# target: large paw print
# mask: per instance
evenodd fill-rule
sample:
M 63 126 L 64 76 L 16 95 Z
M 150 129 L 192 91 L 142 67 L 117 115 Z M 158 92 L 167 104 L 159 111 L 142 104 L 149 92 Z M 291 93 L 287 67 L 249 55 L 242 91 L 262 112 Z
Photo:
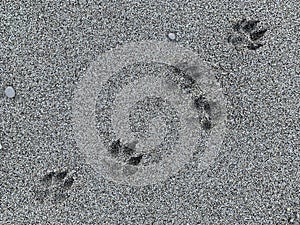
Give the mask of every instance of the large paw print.
M 39 184 L 38 185 L 35 189 L 34 191 L 35 195 L 35 199 L 41 203 L 47 202 L 51 202 L 56 203 L 62 202 L 68 198 L 69 196 L 69 191 L 73 185 L 75 180 L 74 177 L 74 171 L 70 172 L 67 170 L 61 170 L 59 171 L 52 171 L 48 172 L 42 176 L 39 180 Z
M 259 26 L 261 21 L 257 20 L 248 20 L 244 19 L 234 24 L 233 29 L 234 33 L 228 36 L 228 42 L 235 46 L 236 49 L 239 49 L 245 47 L 250 50 L 256 50 L 261 47 L 263 46 L 262 40 L 266 33 L 268 29 L 265 27 Z

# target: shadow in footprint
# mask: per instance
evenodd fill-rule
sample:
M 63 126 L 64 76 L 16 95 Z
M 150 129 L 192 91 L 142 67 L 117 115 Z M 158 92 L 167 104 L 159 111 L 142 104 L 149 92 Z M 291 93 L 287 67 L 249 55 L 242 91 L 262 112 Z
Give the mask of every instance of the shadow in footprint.
M 127 164 L 135 166 L 139 165 L 139 164 L 141 161 L 143 157 L 143 155 L 138 155 L 140 156 L 132 157 L 127 161 Z
M 109 148 L 109 152 L 110 152 L 112 156 L 116 157 L 120 152 L 122 148 L 121 142 L 118 138 L 118 140 L 112 142 L 112 143 Z
M 211 113 L 211 108 L 210 104 L 206 99 L 204 96 L 201 96 L 197 97 L 194 101 L 194 107 L 198 110 L 203 110 L 207 113 L 209 113 L 207 114 Z
M 250 20 L 248 21 L 243 23 L 242 29 L 246 32 L 249 33 L 255 29 L 257 25 L 260 21 L 258 20 Z
M 207 118 L 203 121 L 202 126 L 202 128 L 207 131 L 208 129 L 209 131 L 212 127 L 212 123 L 210 119 L 208 118 Z
M 55 177 L 59 180 L 62 180 L 67 176 L 68 172 L 66 169 L 65 171 L 57 172 Z
M 52 180 L 55 174 L 55 172 L 50 172 L 48 173 L 42 177 L 41 182 L 46 185 L 49 186 L 52 184 Z
M 72 177 L 68 177 L 64 182 L 62 186 L 64 190 L 65 189 L 70 189 L 74 183 L 74 178 Z
M 267 31 L 267 29 L 263 29 L 255 32 L 253 32 L 250 34 L 250 38 L 252 41 L 256 41 L 260 39 L 264 36 Z
M 250 50 L 256 50 L 263 46 L 263 44 L 257 43 L 259 44 L 252 43 L 250 44 L 246 47 Z

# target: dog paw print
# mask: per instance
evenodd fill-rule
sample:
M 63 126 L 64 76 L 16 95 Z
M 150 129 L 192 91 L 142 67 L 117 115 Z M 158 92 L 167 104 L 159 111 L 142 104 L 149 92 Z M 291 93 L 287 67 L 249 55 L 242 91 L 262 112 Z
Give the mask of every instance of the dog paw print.
M 268 29 L 265 27 L 260 26 L 260 21 L 258 20 L 248 20 L 244 19 L 234 24 L 233 29 L 234 33 L 228 36 L 228 42 L 235 46 L 236 49 L 239 49 L 245 47 L 250 50 L 256 50 L 264 45 L 262 41 Z
M 39 184 L 35 189 L 34 191 L 36 200 L 42 203 L 46 202 L 50 202 L 57 203 L 62 202 L 68 198 L 69 196 L 69 191 L 72 187 L 75 181 L 74 177 L 74 173 L 73 171 L 71 172 L 67 170 L 62 170 L 58 171 L 52 171 L 48 172 L 42 176 L 39 180 Z
M 134 154 L 136 153 L 135 147 L 137 143 L 137 141 L 127 144 L 125 144 L 121 143 L 120 139 L 119 139 L 112 142 L 109 148 L 109 151 L 111 156 L 119 161 L 122 161 L 127 164 L 133 166 L 138 166 L 140 163 L 143 157 L 142 153 L 138 155 Z
M 138 170 L 139 166 L 142 164 L 142 160 L 144 156 L 144 154 L 136 152 L 136 144 L 139 142 L 135 141 L 130 143 L 122 143 L 120 139 L 119 139 L 112 142 L 108 149 L 110 156 L 119 162 L 122 162 L 124 166 L 122 170 L 123 175 L 127 176 L 131 176 L 135 174 Z

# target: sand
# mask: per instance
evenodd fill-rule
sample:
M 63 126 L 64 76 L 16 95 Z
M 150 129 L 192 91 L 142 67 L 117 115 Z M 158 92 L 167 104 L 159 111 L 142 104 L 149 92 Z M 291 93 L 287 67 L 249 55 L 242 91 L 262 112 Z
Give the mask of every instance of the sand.
M 3 1 L 0 5 L 0 135 L 0 224 L 191 224 L 300 224 L 299 86 L 300 3 L 296 1 L 154 1 L 102 1 L 72 0 L 35 3 L 31 1 Z

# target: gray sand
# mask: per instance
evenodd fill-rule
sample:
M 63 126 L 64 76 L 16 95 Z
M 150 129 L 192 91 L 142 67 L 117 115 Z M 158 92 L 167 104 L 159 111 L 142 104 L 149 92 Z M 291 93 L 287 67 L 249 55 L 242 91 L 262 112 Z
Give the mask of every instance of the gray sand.
M 234 1 L 157 1 L 150 3 L 143 1 L 71 1 L 45 1 L 37 4 L 32 1 L 1 1 L 0 6 L 0 161 L 0 224 L 192 224 L 300 224 L 299 82 L 300 64 L 300 1 L 249 1 L 245 3 Z M 174 77 L 176 68 L 184 71 L 198 81 L 191 89 L 181 75 Z M 146 41 L 165 44 L 170 51 L 162 51 L 154 45 L 143 49 L 133 48 Z M 200 96 L 201 90 L 209 102 L 209 106 L 199 100 L 196 106 L 190 100 Z M 180 46 L 193 52 L 178 52 L 171 46 Z M 122 46 L 131 45 L 132 49 L 123 54 Z M 199 131 L 199 143 L 195 143 L 193 134 Z M 110 74 L 111 83 L 104 83 L 104 77 Z M 153 92 L 162 98 L 144 97 Z M 160 141 L 164 143 L 157 151 L 156 144 Z M 93 73 L 97 80 L 88 79 Z M 199 116 L 194 108 L 201 108 Z M 190 133 L 192 142 L 186 141 Z M 187 64 L 182 63 L 185 54 Z M 156 59 L 152 65 L 150 59 Z

